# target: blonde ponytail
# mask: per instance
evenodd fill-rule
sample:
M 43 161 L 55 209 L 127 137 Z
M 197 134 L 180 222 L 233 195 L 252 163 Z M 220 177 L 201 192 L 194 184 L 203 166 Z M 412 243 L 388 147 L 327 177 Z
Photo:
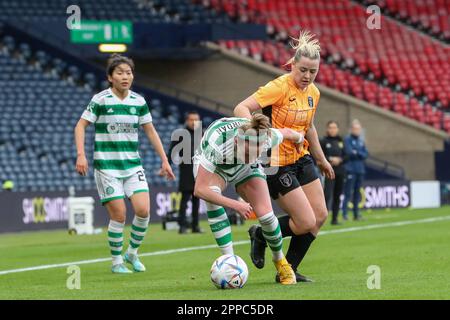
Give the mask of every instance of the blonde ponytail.
M 291 38 L 292 40 L 290 44 L 292 48 L 296 51 L 294 56 L 285 64 L 287 65 L 292 64 L 299 61 L 301 57 L 304 57 L 315 60 L 320 58 L 320 44 L 319 40 L 313 38 L 316 36 L 307 30 L 300 32 L 299 38 Z

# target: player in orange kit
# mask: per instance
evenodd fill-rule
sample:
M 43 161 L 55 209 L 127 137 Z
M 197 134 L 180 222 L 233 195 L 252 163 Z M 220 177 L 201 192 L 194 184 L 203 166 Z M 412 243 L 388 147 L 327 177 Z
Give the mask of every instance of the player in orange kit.
M 285 141 L 271 154 L 269 170 L 266 170 L 268 184 L 271 196 L 288 215 L 279 218 L 280 225 L 283 237 L 290 236 L 292 237 L 286 257 L 296 274 L 297 282 L 307 282 L 311 280 L 299 274 L 297 269 L 328 215 L 323 190 L 313 158 L 321 172 L 328 178 L 333 179 L 335 175 L 330 164 L 326 159 L 322 150 L 314 123 L 314 117 L 320 96 L 319 90 L 313 83 L 318 72 L 320 61 L 320 44 L 309 31 L 301 32 L 299 39 L 295 39 L 293 47 L 296 51 L 294 57 L 287 63 L 291 65 L 291 72 L 281 76 L 261 87 L 252 95 L 237 105 L 234 111 L 235 116 L 250 118 L 253 112 L 260 110 L 271 119 L 273 128 L 288 128 L 305 132 L 305 140 L 303 147 L 297 148 L 291 141 Z M 265 243 L 261 227 L 255 225 L 250 228 L 249 232 L 252 243 L 251 256 L 253 262 L 257 268 L 262 268 L 264 264 Z

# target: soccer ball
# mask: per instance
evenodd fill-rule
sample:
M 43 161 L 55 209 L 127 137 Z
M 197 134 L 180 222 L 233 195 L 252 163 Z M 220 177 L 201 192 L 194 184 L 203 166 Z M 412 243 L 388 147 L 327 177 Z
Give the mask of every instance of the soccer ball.
M 211 279 L 215 286 L 220 289 L 231 289 L 242 288 L 245 284 L 248 278 L 248 269 L 246 264 L 239 256 L 230 254 L 228 255 L 223 255 L 216 259 L 213 263 L 210 272 Z

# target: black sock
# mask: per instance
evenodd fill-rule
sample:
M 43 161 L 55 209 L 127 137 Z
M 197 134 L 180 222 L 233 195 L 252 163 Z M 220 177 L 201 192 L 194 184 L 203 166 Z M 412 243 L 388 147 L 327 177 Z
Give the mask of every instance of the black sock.
M 286 256 L 287 261 L 291 264 L 294 271 L 296 272 L 299 265 L 303 259 L 307 252 L 311 244 L 316 238 L 313 234 L 309 232 L 309 233 L 305 234 L 292 236 L 288 250 Z
M 291 229 L 289 225 L 289 223 L 290 217 L 287 215 L 283 216 L 278 218 L 278 219 L 282 235 L 283 239 L 285 237 L 291 236 L 291 237 L 295 235 Z
M 263 242 L 266 242 L 266 240 L 262 232 L 262 227 L 260 227 L 256 229 L 256 234 L 255 234 L 257 238 Z

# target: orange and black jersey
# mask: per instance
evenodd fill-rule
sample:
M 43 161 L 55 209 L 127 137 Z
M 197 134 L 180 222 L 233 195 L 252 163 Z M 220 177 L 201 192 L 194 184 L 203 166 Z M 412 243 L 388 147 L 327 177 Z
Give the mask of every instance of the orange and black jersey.
M 298 88 L 290 74 L 285 74 L 259 88 L 253 95 L 257 102 L 263 109 L 263 113 L 270 118 L 273 128 L 290 128 L 298 132 L 303 131 L 305 135 L 312 122 L 320 97 L 320 93 L 318 89 L 314 84 L 310 84 L 304 91 Z M 276 149 L 272 150 L 271 157 L 271 166 L 286 166 L 294 163 L 300 158 L 309 153 L 308 149 L 309 143 L 305 138 L 303 146 L 299 152 L 294 143 L 286 140 Z

